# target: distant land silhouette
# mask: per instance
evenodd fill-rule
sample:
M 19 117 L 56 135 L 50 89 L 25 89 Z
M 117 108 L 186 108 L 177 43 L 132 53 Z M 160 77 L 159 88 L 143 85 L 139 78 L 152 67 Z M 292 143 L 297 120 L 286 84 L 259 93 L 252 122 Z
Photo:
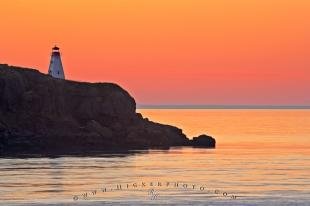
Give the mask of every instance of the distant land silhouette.
M 163 105 L 159 105 L 141 104 L 137 104 L 137 109 L 310 109 L 310 106 L 302 105 L 186 105 L 188 104 L 180 105 L 173 105 L 175 104 L 167 105 L 169 104 Z

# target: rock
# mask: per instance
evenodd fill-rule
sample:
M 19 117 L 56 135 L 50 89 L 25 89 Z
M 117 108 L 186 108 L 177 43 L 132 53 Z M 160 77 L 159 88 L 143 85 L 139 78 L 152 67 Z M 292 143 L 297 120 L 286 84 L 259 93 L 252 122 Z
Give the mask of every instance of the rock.
M 2 123 L 0 121 L 0 133 L 4 133 L 6 130 L 6 126 Z
M 136 111 L 136 103 L 129 93 L 116 84 L 110 83 L 97 83 L 77 82 L 53 78 L 36 70 L 11 66 L 0 64 L 0 154 L 15 154 L 36 152 L 41 154 L 57 153 L 61 154 L 97 151 L 159 148 L 168 148 L 172 146 L 189 146 L 193 143 L 207 145 L 203 138 L 196 141 L 190 141 L 183 133 L 181 129 L 168 125 L 164 125 L 149 121 Z
M 113 134 L 111 130 L 109 128 L 102 126 L 97 122 L 95 120 L 91 120 L 87 125 L 86 128 L 90 130 L 92 132 L 98 133 L 101 136 L 107 138 L 112 138 Z
M 216 144 L 216 140 L 212 137 L 207 135 L 201 135 L 197 137 L 193 137 L 193 139 L 191 141 L 191 145 L 195 147 L 200 147 L 215 148 Z

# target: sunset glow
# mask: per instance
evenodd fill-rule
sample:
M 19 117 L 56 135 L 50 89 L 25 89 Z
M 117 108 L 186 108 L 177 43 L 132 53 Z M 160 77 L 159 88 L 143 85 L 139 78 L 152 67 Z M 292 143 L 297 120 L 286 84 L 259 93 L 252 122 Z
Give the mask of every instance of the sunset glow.
M 56 44 L 60 47 L 67 79 L 96 82 L 116 82 L 128 90 L 138 103 L 145 104 L 258 104 L 281 105 L 310 105 L 310 22 L 310 1 L 306 0 L 178 0 L 66 0 L 43 1 L 39 0 L 14 0 L 0 2 L 1 21 L 0 44 L 0 63 L 36 68 L 47 74 L 51 49 Z

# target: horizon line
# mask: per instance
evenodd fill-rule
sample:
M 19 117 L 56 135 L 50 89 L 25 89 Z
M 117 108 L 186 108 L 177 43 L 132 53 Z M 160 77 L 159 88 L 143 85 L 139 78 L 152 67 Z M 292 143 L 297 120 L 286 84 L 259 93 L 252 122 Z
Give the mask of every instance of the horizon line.
M 137 109 L 310 109 L 310 105 L 218 105 L 198 104 L 137 104 Z

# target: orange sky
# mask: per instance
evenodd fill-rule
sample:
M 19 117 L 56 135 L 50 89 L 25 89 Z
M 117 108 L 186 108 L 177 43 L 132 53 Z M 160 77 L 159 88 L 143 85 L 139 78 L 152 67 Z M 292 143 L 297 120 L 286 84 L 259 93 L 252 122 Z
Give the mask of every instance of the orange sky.
M 138 103 L 147 104 L 245 104 L 310 105 L 310 0 L 304 0 L 104 0 L 55 0 L 51 1 L 33 0 L 0 0 L 0 63 L 38 68 L 43 73 L 47 73 L 51 48 L 56 43 L 61 49 L 66 78 L 73 80 L 115 82 L 127 89 L 134 96 Z

